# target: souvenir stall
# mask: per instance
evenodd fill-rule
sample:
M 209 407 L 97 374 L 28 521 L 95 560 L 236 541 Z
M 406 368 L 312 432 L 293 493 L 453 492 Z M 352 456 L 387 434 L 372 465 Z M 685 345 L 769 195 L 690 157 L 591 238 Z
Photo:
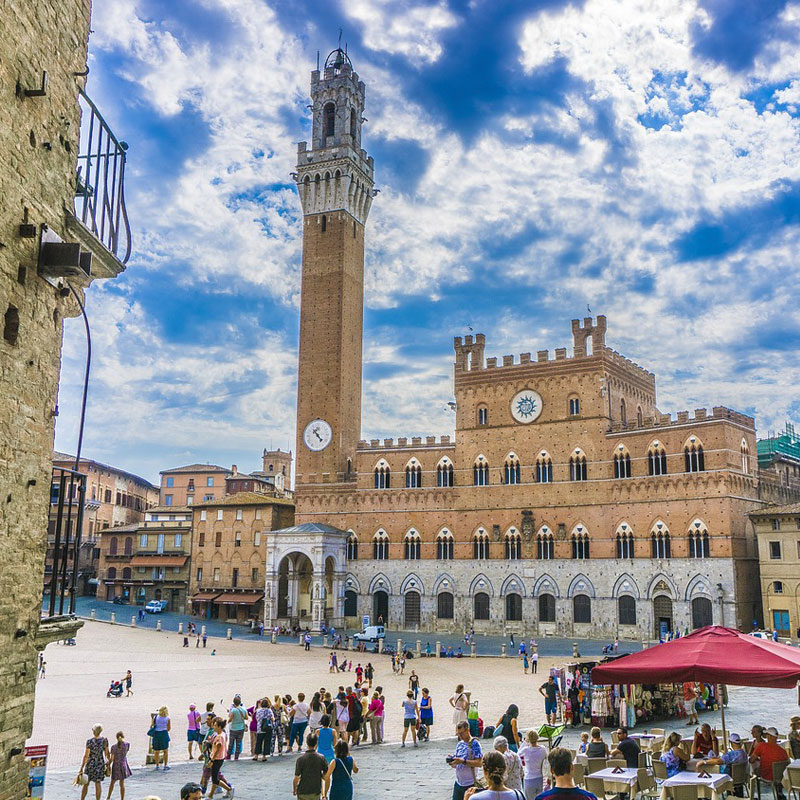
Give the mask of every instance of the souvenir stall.
M 565 724 L 580 725 L 591 725 L 603 728 L 622 726 L 632 728 L 639 724 L 657 720 L 677 719 L 685 716 L 683 700 L 683 684 L 596 684 L 592 682 L 592 669 L 599 664 L 593 661 L 572 662 L 563 668 L 552 668 L 551 672 L 559 686 L 563 700 L 562 718 Z M 719 707 L 714 684 L 700 683 L 699 710 L 715 710 Z

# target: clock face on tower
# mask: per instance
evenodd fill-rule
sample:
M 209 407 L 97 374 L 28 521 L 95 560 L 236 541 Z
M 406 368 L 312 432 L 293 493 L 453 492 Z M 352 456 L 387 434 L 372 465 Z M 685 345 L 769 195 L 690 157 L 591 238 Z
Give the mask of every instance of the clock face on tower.
M 332 439 L 332 430 L 330 424 L 322 419 L 318 418 L 313 420 L 306 426 L 303 436 L 304 442 L 309 449 L 313 451 L 320 451 L 326 448 Z
M 534 390 L 526 389 L 519 392 L 512 398 L 510 411 L 515 421 L 525 424 L 533 422 L 540 416 L 543 406 L 543 402 L 541 396 Z

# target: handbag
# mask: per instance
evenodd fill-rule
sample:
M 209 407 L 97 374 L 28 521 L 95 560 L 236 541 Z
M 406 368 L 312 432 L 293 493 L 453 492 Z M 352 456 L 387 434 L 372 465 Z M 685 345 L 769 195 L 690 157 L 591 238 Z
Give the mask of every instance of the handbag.
M 89 780 L 87 775 L 81 771 L 77 775 L 72 785 L 79 786 L 84 786 L 88 784 Z
M 152 737 L 157 733 L 155 726 L 151 726 L 147 733 L 147 736 Z

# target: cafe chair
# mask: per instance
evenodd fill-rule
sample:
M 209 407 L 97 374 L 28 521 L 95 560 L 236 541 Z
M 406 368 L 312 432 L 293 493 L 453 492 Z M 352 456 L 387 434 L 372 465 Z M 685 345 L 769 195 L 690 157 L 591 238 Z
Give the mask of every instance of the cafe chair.
M 617 758 L 607 759 L 605 767 L 612 768 L 616 767 L 625 768 L 627 767 L 627 762 L 623 759 Z
M 648 768 L 650 765 L 650 760 L 648 752 L 640 752 L 638 755 L 638 768 Z
M 606 758 L 587 758 L 587 775 L 597 772 L 606 768 Z
M 637 771 L 637 782 L 642 798 L 658 798 L 660 795 L 660 791 L 654 778 L 648 769 L 640 767 Z
M 755 780 L 755 795 L 753 795 L 751 789 L 751 795 L 761 799 L 761 791 L 762 785 L 771 789 L 773 796 L 776 800 L 783 794 L 783 788 L 781 784 L 784 773 L 790 762 L 788 761 L 776 762 L 772 764 L 773 780 L 770 782 L 758 776 L 754 776 Z M 753 786 L 752 780 L 750 785 Z
M 573 779 L 576 785 L 582 786 L 584 782 L 586 773 L 586 769 L 583 764 L 573 763 Z
M 730 766 L 730 773 L 734 786 L 734 788 L 741 787 L 745 794 L 749 796 L 749 784 L 750 780 L 749 767 L 748 763 L 735 763 Z
M 611 738 L 611 740 L 613 745 L 617 745 L 619 742 L 619 736 L 617 732 L 618 731 L 612 731 Z
M 615 800 L 619 796 L 614 793 L 606 793 L 604 781 L 602 778 L 594 778 L 587 776 L 585 779 L 585 789 L 600 800 Z
M 789 767 L 785 772 L 788 779 L 790 790 L 790 797 L 800 800 L 800 767 Z
M 657 781 L 662 781 L 667 779 L 667 768 L 665 763 L 659 760 L 654 759 L 652 763 L 653 773 Z
M 656 736 L 665 737 L 666 733 L 665 728 L 650 728 L 647 732 Z
M 695 784 L 696 785 L 679 785 L 667 787 L 667 795 L 670 800 L 698 800 L 698 792 L 699 786 Z

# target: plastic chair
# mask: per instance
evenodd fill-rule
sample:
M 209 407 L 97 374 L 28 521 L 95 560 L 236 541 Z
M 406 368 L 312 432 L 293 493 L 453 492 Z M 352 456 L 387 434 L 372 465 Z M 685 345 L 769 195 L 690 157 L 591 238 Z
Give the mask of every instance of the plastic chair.
M 586 769 L 584 765 L 575 763 L 573 765 L 573 779 L 576 785 L 582 786 L 584 782 L 586 773 Z
M 625 768 L 627 767 L 627 763 L 625 759 L 615 758 L 611 758 L 606 761 L 606 768 L 612 768 L 616 767 Z
M 638 753 L 638 767 L 647 769 L 650 765 L 650 760 L 649 753 L 642 751 Z
M 585 779 L 585 789 L 600 800 L 604 799 L 608 800 L 619 796 L 613 793 L 610 794 L 606 793 L 604 782 L 602 778 L 592 778 L 587 776 Z
M 777 800 L 783 792 L 783 788 L 781 783 L 784 773 L 790 762 L 788 761 L 774 762 L 772 766 L 773 780 L 769 781 L 759 776 L 754 776 L 755 780 L 755 795 L 753 795 L 751 790 L 751 796 L 761 798 L 761 786 L 763 784 L 771 789 L 775 800 Z M 754 785 L 751 779 L 751 787 Z

